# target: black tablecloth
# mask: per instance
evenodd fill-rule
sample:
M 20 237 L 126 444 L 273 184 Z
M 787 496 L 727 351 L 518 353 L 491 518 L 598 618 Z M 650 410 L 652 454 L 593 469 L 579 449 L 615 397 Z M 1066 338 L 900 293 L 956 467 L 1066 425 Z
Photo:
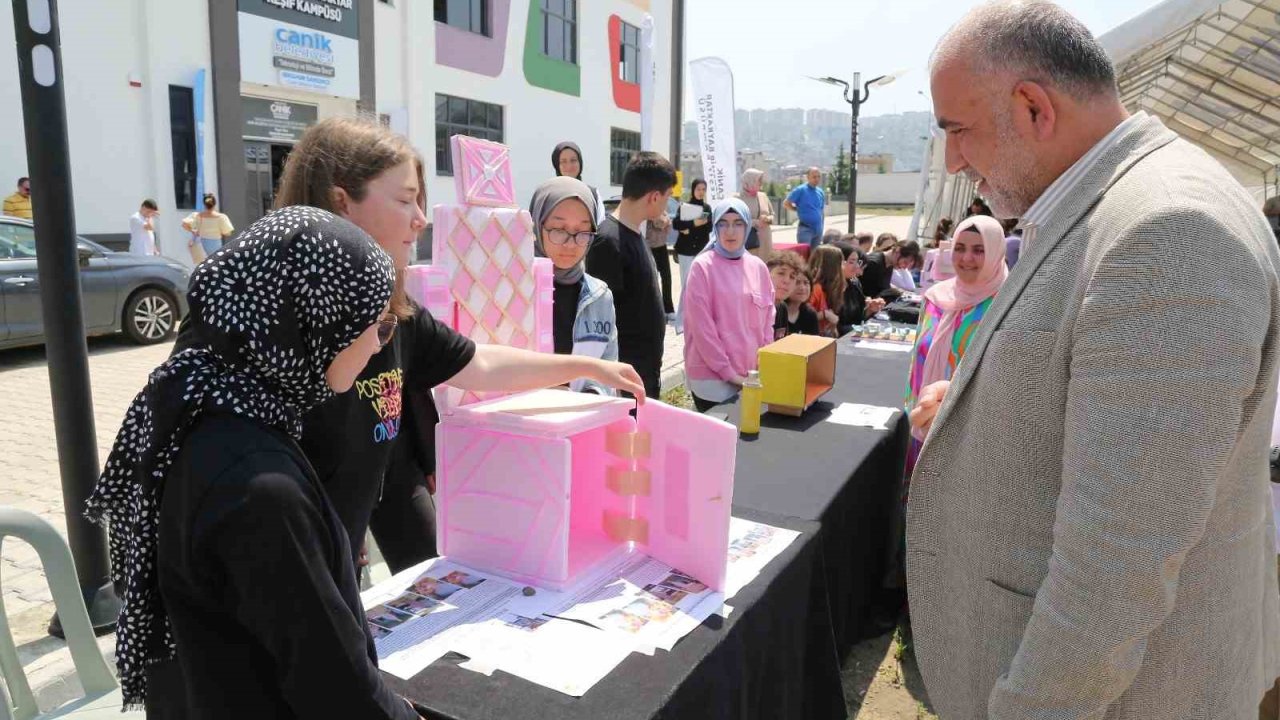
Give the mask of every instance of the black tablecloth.
M 800 418 L 765 413 L 759 437 L 739 440 L 734 500 L 736 505 L 821 523 L 822 562 L 829 592 L 836 649 L 842 658 L 857 641 L 885 630 L 872 616 L 894 610 L 902 592 L 885 590 L 883 584 L 896 541 L 900 488 L 909 436 L 905 414 L 899 413 L 891 431 L 880 431 L 825 422 L 832 408 L 844 402 L 901 408 L 911 354 L 862 349 L 852 345 L 852 340 L 841 339 L 844 353 L 838 355 L 836 386 Z M 738 424 L 738 405 L 723 405 L 712 409 Z
M 734 506 L 734 516 L 799 531 L 803 534 L 727 604 L 735 608 L 727 620 L 714 616 L 677 643 L 671 652 L 657 651 L 653 657 L 633 654 L 581 698 L 574 698 L 498 671 L 488 677 L 458 667 L 457 656 L 446 656 L 408 681 L 386 675 L 391 689 L 415 701 L 434 716 L 456 720 L 535 718 L 539 720 L 585 719 L 720 718 L 728 719 L 845 718 L 836 650 L 831 640 L 825 579 L 816 542 L 819 528 L 815 523 Z

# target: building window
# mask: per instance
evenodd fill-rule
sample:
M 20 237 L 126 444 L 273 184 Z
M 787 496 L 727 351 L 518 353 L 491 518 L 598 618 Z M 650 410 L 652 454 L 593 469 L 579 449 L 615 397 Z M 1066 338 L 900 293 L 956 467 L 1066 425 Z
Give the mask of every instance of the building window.
M 577 64 L 576 31 L 576 0 L 540 0 L 543 13 L 542 54 L 572 64 Z
M 434 0 L 434 20 L 469 32 L 489 36 L 488 0 Z
M 640 133 L 616 128 L 611 128 L 611 169 L 610 176 L 612 185 L 622 185 L 627 166 L 635 154 L 640 151 Z
M 621 25 L 621 41 L 620 58 L 618 71 L 620 79 L 626 82 L 633 83 L 639 83 L 640 29 L 624 22 Z
M 436 94 L 436 175 L 449 176 L 453 175 L 450 137 L 459 134 L 496 142 L 503 142 L 503 106 L 478 101 Z
M 192 209 L 196 207 L 196 127 L 194 113 L 194 97 L 193 88 L 169 85 L 170 128 L 172 151 L 172 161 L 176 208 L 181 209 Z

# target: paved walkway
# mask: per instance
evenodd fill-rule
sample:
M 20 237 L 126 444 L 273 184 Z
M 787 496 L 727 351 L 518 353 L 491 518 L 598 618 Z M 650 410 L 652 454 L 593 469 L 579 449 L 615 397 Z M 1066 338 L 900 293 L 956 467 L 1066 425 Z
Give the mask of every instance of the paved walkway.
M 66 523 L 54 432 L 50 385 L 43 347 L 0 352 L 0 476 L 0 504 L 32 512 L 53 524 L 65 536 Z M 42 709 L 46 710 L 81 694 L 73 677 L 73 666 L 64 642 L 48 636 L 45 629 L 55 610 L 44 574 L 34 550 L 24 542 L 11 538 L 0 546 L 0 578 L 4 607 L 22 663 Z M 100 463 L 104 461 L 130 402 L 145 383 L 149 372 L 169 355 L 170 343 L 140 348 L 119 337 L 89 339 L 89 364 L 94 397 L 94 419 Z M 100 639 L 100 644 L 108 655 L 114 648 L 114 635 Z

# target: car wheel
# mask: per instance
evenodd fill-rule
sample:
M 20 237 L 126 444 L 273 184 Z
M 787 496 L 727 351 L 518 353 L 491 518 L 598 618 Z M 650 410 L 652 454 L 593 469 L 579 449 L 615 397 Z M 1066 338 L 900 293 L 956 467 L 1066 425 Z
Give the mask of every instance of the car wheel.
M 125 306 L 123 317 L 123 328 L 126 335 L 134 342 L 144 345 L 157 343 L 172 337 L 176 330 L 178 321 L 176 305 L 169 295 L 157 289 L 143 289 L 131 296 Z

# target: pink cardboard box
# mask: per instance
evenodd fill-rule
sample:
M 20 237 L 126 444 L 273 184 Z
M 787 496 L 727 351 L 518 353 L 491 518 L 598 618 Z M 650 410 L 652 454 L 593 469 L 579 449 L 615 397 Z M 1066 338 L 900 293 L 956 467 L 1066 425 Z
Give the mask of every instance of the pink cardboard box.
M 724 589 L 737 436 L 736 428 L 718 420 L 650 400 L 631 418 L 632 401 L 554 390 L 542 390 L 462 407 L 443 417 L 437 428 L 437 532 L 440 552 L 456 562 L 556 591 L 565 589 L 620 552 L 635 549 L 690 574 L 714 590 Z

